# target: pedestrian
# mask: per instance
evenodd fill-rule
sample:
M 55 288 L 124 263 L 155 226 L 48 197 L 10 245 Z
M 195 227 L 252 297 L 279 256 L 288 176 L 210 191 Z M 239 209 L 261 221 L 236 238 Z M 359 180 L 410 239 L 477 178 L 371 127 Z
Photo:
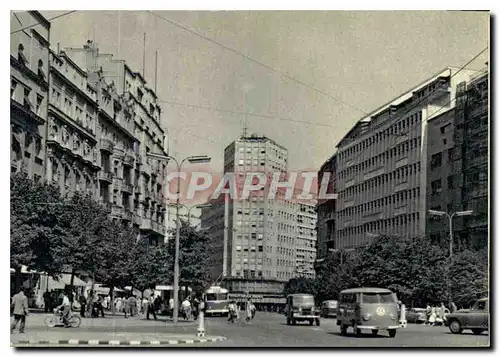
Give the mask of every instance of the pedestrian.
M 174 301 L 173 297 L 169 299 L 169 311 L 171 315 L 171 318 L 173 318 L 174 308 Z
M 191 315 L 191 304 L 188 298 L 186 298 L 182 303 L 182 309 L 184 317 L 185 321 L 186 320 L 190 319 Z
M 47 313 L 51 311 L 50 296 L 50 294 L 47 290 L 43 295 L 44 305 L 44 309 L 45 313 Z
M 123 310 L 123 302 L 121 297 L 117 297 L 115 300 L 115 309 L 117 314 L 120 314 Z
M 426 313 L 426 318 L 425 325 L 431 324 L 430 323 L 430 318 L 432 311 L 432 310 L 429 304 L 427 302 Z
M 451 302 L 451 312 L 453 313 L 457 311 L 457 307 L 454 302 Z
M 250 322 L 252 314 L 252 308 L 251 306 L 252 304 L 249 297 L 246 303 L 246 309 L 245 307 L 246 312 L 246 316 L 245 320 L 248 324 Z
M 234 323 L 234 321 L 238 319 L 238 308 L 234 300 L 231 300 L 228 306 L 229 314 L 228 323 Z
M 81 295 L 79 300 L 80 304 L 80 315 L 83 319 L 85 317 L 86 307 L 86 303 L 87 305 L 86 299 L 84 295 Z
M 199 301 L 197 297 L 195 295 L 194 301 L 193 299 L 192 310 L 194 320 L 197 320 L 199 312 Z
M 105 299 L 101 296 L 100 295 L 96 303 L 97 314 L 97 318 L 98 316 L 100 311 L 102 317 L 104 318 L 105 317 L 103 305 L 104 300 Z
M 144 314 L 144 316 L 147 312 L 148 304 L 148 300 L 144 297 L 143 296 L 142 303 L 142 314 Z
M 12 335 L 18 323 L 20 322 L 19 333 L 24 333 L 25 326 L 26 322 L 26 317 L 28 314 L 28 301 L 27 297 L 24 292 L 22 288 L 19 293 L 15 294 L 12 298 L 11 306 L 13 307 L 13 311 L 14 319 L 11 325 L 10 331 Z
M 251 311 L 251 319 L 252 321 L 255 317 L 256 313 L 256 306 L 252 303 L 250 303 L 251 307 L 250 305 Z
M 101 299 L 102 308 L 106 310 L 108 309 L 108 305 L 107 296 L 105 296 L 105 297 Z

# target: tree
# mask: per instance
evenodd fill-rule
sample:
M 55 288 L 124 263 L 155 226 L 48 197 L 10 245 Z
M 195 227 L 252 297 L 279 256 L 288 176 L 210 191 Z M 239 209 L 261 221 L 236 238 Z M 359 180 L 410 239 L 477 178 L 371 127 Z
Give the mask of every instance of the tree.
M 484 251 L 477 251 L 465 250 L 454 255 L 452 265 L 450 271 L 452 294 L 453 299 L 458 306 L 469 306 L 473 304 L 475 300 L 483 296 L 488 290 L 488 268 L 487 259 Z
M 297 278 L 294 278 L 285 283 L 284 290 L 284 295 L 287 296 L 290 294 L 295 294 L 299 293 L 310 294 L 317 296 L 316 281 L 312 279 L 301 277 Z
M 180 252 L 179 257 L 180 277 L 179 282 L 180 286 L 192 287 L 195 292 L 202 292 L 210 286 L 211 282 L 209 264 L 209 238 L 207 234 L 196 230 L 185 221 L 181 221 L 180 234 Z M 170 239 L 168 245 L 168 255 L 173 258 L 171 267 L 173 273 L 173 261 L 175 254 L 175 239 Z
M 10 181 L 11 203 L 11 221 L 10 225 L 11 241 L 10 265 L 16 270 L 16 292 L 20 287 L 22 264 L 32 270 L 43 271 L 54 277 L 60 273 L 62 266 L 62 251 L 64 250 L 66 235 L 59 219 L 64 210 L 63 201 L 57 188 L 50 185 L 35 182 L 22 173 L 11 175 Z
M 65 264 L 71 267 L 71 280 L 70 285 L 72 286 L 76 269 L 81 269 L 90 273 L 94 279 L 98 272 L 99 266 L 103 259 L 101 255 L 103 246 L 102 238 L 114 233 L 107 232 L 106 229 L 111 229 L 108 216 L 109 212 L 106 207 L 93 200 L 91 196 L 75 192 L 67 202 L 64 213 L 61 217 L 62 222 L 67 235 L 67 244 L 65 245 L 64 258 Z
M 132 286 L 133 286 L 142 291 L 152 284 L 171 284 L 173 277 L 173 257 L 168 254 L 168 247 L 161 245 L 157 247 L 153 246 L 150 246 L 147 238 L 142 238 L 134 246 L 132 250 L 132 260 L 130 264 L 130 275 Z

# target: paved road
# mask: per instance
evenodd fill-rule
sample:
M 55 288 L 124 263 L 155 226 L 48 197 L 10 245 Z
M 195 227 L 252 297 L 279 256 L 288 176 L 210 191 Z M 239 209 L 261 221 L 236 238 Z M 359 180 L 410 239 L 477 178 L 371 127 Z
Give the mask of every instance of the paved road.
M 399 329 L 395 338 L 389 338 L 385 331 L 379 332 L 379 336 L 364 335 L 360 337 L 355 337 L 350 328 L 347 336 L 341 336 L 334 319 L 323 319 L 320 327 L 301 324 L 287 327 L 285 317 L 281 315 L 261 312 L 257 312 L 256 319 L 249 324 L 239 321 L 234 324 L 228 324 L 225 318 L 206 318 L 206 335 L 227 337 L 226 341 L 196 345 L 210 347 L 292 347 L 307 346 L 330 347 L 487 347 L 489 343 L 489 336 L 486 332 L 478 337 L 467 331 L 461 335 L 452 335 L 446 327 L 437 327 L 409 324 L 407 329 Z M 84 319 L 81 326 L 77 329 L 49 329 L 43 325 L 44 315 L 30 315 L 25 337 L 29 338 L 62 339 L 118 339 L 133 340 L 156 339 L 165 334 L 191 336 L 196 336 L 196 323 L 182 323 L 177 327 L 172 326 L 172 322 L 164 321 L 147 321 L 142 317 L 127 319 L 120 317 L 108 317 L 104 319 Z M 22 335 L 12 335 L 12 340 L 19 339 Z

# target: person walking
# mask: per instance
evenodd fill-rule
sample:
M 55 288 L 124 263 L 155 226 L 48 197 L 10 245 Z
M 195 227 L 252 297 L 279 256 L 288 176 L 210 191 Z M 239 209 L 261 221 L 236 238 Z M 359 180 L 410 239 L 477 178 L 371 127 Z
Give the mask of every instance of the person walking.
M 248 324 L 250 322 L 252 314 L 252 304 L 250 300 L 250 298 L 249 297 L 246 303 L 245 309 L 246 315 L 245 320 Z
M 26 317 L 28 314 L 28 302 L 27 297 L 24 292 L 22 288 L 19 293 L 15 294 L 12 298 L 11 306 L 13 306 L 13 311 L 14 319 L 11 325 L 11 329 L 10 330 L 11 334 L 14 333 L 16 327 L 20 322 L 19 333 L 24 333 L 25 326 L 26 322 Z
M 457 307 L 454 302 L 451 302 L 451 312 L 453 313 L 457 311 Z
M 191 304 L 188 298 L 186 298 L 182 303 L 182 310 L 184 315 L 184 319 L 187 320 L 189 320 L 191 316 Z
M 44 309 L 45 313 L 47 313 L 51 311 L 50 294 L 47 290 L 43 295 L 44 305 Z
M 229 314 L 228 323 L 234 323 L 234 321 L 238 319 L 238 308 L 234 300 L 232 302 L 231 300 L 228 306 Z

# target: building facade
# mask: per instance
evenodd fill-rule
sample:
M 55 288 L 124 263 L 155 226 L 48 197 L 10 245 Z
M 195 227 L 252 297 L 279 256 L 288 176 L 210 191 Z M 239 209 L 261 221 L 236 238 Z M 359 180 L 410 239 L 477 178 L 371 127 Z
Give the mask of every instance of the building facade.
M 318 200 L 317 207 L 317 259 L 324 259 L 328 252 L 329 249 L 337 249 L 335 220 L 336 212 L 336 199 L 327 199 L 323 200 Z M 337 158 L 335 154 L 322 165 L 318 172 L 318 192 L 325 173 L 329 173 L 329 177 L 327 193 L 336 193 L 335 177 L 336 175 L 336 162 Z
M 455 217 L 453 221 L 454 242 L 464 247 L 482 248 L 488 245 L 489 219 L 488 198 L 489 186 L 488 131 L 489 127 L 488 116 L 488 74 L 482 73 L 465 82 L 459 83 L 457 89 L 457 103 L 455 109 L 429 122 L 429 153 L 428 158 L 430 170 L 428 177 L 427 205 L 429 209 L 446 212 L 450 214 L 459 211 L 473 211 L 471 216 Z M 433 242 L 447 245 L 449 240 L 449 225 L 445 217 L 428 217 L 428 224 L 427 233 Z
M 97 89 L 99 98 L 98 123 L 97 131 L 99 136 L 100 154 L 100 165 L 103 169 L 99 179 L 100 185 L 99 196 L 103 202 L 111 204 L 111 217 L 129 222 L 142 237 L 147 237 L 152 245 L 165 242 L 165 222 L 166 202 L 162 193 L 163 180 L 166 174 L 166 162 L 149 158 L 146 153 L 167 154 L 164 149 L 165 133 L 161 126 L 161 109 L 155 92 L 148 87 L 146 81 L 139 72 L 132 71 L 125 61 L 113 59 L 112 54 L 101 54 L 95 42 L 89 41 L 81 48 L 65 48 L 64 51 L 82 68 L 87 72 L 92 83 Z
M 299 276 L 310 277 L 314 276 L 314 262 L 316 254 L 316 220 L 315 205 L 288 201 L 283 199 L 267 200 L 269 186 L 259 191 L 252 191 L 247 199 L 234 199 L 222 197 L 211 202 L 211 207 L 202 209 L 201 228 L 206 230 L 212 241 L 212 277 L 219 280 L 234 293 L 265 295 L 266 303 L 281 301 L 284 283 L 290 279 Z M 235 174 L 237 187 L 241 188 L 246 173 L 261 172 L 267 175 L 278 172 L 284 177 L 287 171 L 287 150 L 272 140 L 262 136 L 253 135 L 240 138 L 225 148 L 224 167 L 225 173 L 231 172 Z M 227 244 L 224 244 L 224 234 L 227 230 Z M 224 215 L 227 210 L 227 222 Z
M 11 13 L 10 22 L 11 33 L 10 38 L 10 71 L 11 75 L 10 108 L 11 148 L 11 173 L 18 172 L 25 172 L 29 177 L 39 180 L 43 179 L 46 159 L 46 131 L 49 90 L 48 77 L 49 69 L 50 23 L 37 11 L 20 11 Z
M 449 67 L 445 69 L 407 92 L 382 106 L 359 121 L 337 145 L 337 186 L 338 190 L 337 209 L 337 233 L 339 248 L 353 248 L 368 244 L 374 235 L 385 234 L 404 236 L 414 236 L 426 234 L 427 209 L 428 141 L 429 121 L 454 107 L 457 84 L 468 80 L 477 72 Z

